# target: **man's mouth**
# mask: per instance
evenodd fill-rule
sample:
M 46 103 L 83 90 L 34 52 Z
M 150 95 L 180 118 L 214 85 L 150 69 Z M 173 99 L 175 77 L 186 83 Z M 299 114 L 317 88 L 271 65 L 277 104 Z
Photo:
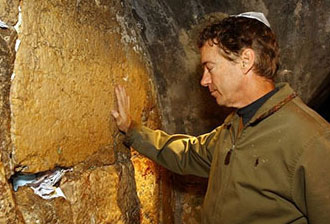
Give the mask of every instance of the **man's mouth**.
M 213 96 L 215 96 L 216 92 L 216 90 L 210 90 L 210 94 Z

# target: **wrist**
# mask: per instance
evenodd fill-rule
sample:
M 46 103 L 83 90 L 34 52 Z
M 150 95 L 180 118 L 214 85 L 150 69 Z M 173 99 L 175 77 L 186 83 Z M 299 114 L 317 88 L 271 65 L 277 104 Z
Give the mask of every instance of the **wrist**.
M 132 124 L 132 120 L 129 118 L 123 130 L 122 131 L 126 134 L 129 130 Z

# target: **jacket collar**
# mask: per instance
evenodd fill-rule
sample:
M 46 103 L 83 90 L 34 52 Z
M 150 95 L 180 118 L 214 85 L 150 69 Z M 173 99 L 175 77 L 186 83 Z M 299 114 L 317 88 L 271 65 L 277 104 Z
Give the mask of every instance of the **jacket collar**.
M 288 83 L 282 82 L 280 83 L 275 84 L 275 88 L 276 87 L 280 89 L 271 97 L 258 109 L 256 113 L 246 125 L 246 126 L 250 125 L 254 125 L 258 123 L 262 120 L 269 116 L 277 111 L 287 103 L 297 96 L 297 95 L 289 85 Z M 229 115 L 228 115 L 224 122 L 225 127 L 230 127 L 233 120 L 237 118 L 238 118 L 236 111 L 236 110 Z

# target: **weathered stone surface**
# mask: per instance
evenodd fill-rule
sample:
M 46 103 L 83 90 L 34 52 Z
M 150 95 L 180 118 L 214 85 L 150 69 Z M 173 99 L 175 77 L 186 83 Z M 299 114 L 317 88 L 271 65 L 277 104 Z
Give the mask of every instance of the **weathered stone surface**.
M 60 224 L 62 223 L 69 224 L 73 223 L 72 211 L 70 205 L 70 203 L 63 198 L 56 198 L 49 200 L 45 200 L 38 196 L 33 193 L 33 190 L 28 187 L 23 187 L 18 190 L 15 194 L 16 202 L 17 200 L 17 205 L 24 218 L 24 223 L 27 224 L 41 223 L 39 224 L 54 223 Z
M 0 163 L 0 223 L 10 223 L 17 224 L 24 223 L 23 218 L 21 214 L 18 210 L 12 193 L 11 188 L 6 179 L 5 176 L 4 168 L 1 162 Z
M 59 198 L 49 200 L 45 200 L 34 194 L 30 188 L 26 187 L 21 188 L 14 194 L 19 208 L 23 215 L 25 223 L 59 223 L 63 224 L 98 223 L 159 223 L 159 180 L 158 169 L 154 163 L 138 154 L 135 151 L 132 160 L 133 164 L 128 160 L 122 161 L 116 165 L 103 166 L 99 167 L 99 157 L 92 156 L 82 163 L 74 167 L 74 171 L 66 174 L 63 178 L 60 185 L 67 199 Z M 135 187 L 134 178 L 136 179 L 137 187 Z M 134 174 L 133 165 L 135 166 L 135 172 Z M 129 155 L 130 152 L 126 149 Z
M 123 215 L 120 210 L 118 203 L 121 200 L 117 196 L 119 182 L 119 178 L 115 166 L 105 166 L 107 167 L 92 168 L 89 170 L 84 170 L 83 173 L 69 175 L 62 182 L 61 187 L 71 206 L 73 223 L 124 223 Z
M 300 0 L 289 4 L 285 2 L 281 3 L 277 6 L 277 11 L 274 11 L 275 6 L 269 4 L 269 16 L 272 20 L 273 26 L 278 36 L 281 49 L 281 62 L 283 65 L 278 78 L 280 80 L 288 81 L 303 99 L 306 103 L 313 104 L 312 100 L 316 95 L 320 95 L 319 87 L 326 83 L 329 87 L 330 66 L 330 57 L 329 53 L 330 47 L 329 43 L 330 41 L 330 16 L 328 12 L 330 8 L 330 1 L 316 1 L 308 2 Z M 275 17 L 278 10 L 284 10 L 283 16 Z M 329 95 L 329 88 L 323 92 Z M 321 104 L 324 102 L 317 102 Z
M 8 25 L 12 26 L 16 24 L 18 17 L 18 6 L 20 1 L 18 0 L 0 0 L 0 20 L 4 22 Z
M 139 36 L 131 26 L 130 16 L 120 3 L 112 3 L 105 1 L 85 2 L 55 1 L 22 1 L 22 23 L 19 29 L 18 37 L 21 42 L 15 63 L 15 77 L 11 88 L 12 120 L 11 136 L 14 147 L 13 153 L 16 171 L 31 172 L 38 172 L 51 169 L 55 166 L 74 166 L 74 172 L 66 175 L 60 185 L 68 199 L 55 199 L 46 201 L 33 194 L 29 188 L 22 188 L 15 194 L 19 208 L 23 212 L 25 223 L 159 223 L 159 178 L 156 167 L 151 161 L 136 155 L 131 162 L 131 152 L 121 144 L 122 138 L 110 116 L 110 110 L 115 107 L 114 85 L 123 84 L 131 97 L 132 115 L 134 119 L 154 128 L 159 127 L 159 117 L 151 80 L 147 57 L 139 43 Z M 133 164 L 137 166 L 135 172 Z
M 10 104 L 9 99 L 11 82 L 11 78 L 13 71 L 14 66 L 15 52 L 14 48 L 17 35 L 14 29 L 0 29 L 0 144 L 1 160 L 4 166 L 6 179 L 8 179 L 12 173 L 12 163 L 10 159 L 12 150 L 12 147 L 10 135 Z
M 176 181 L 180 183 L 176 186 L 176 189 L 183 193 L 180 196 L 180 202 L 182 206 L 182 213 L 180 214 L 183 216 L 178 219 L 183 221 L 181 223 L 186 223 L 197 224 L 201 222 L 201 213 L 202 205 L 207 186 L 207 179 L 202 178 L 198 178 L 191 176 L 187 176 L 182 180 L 181 176 L 181 181 Z
M 135 152 L 133 152 L 132 158 L 132 162 L 134 166 L 135 173 L 136 187 L 137 195 L 140 201 L 141 205 L 141 218 L 140 216 L 141 223 L 146 224 L 159 223 L 159 210 L 161 201 L 159 196 L 160 182 L 159 167 L 155 163 L 148 159 L 142 156 Z
M 115 166 L 107 166 L 103 167 L 92 167 L 87 170 L 74 169 L 73 173 L 67 173 L 63 178 L 60 186 L 67 198 L 57 198 L 49 200 L 45 200 L 34 194 L 30 188 L 26 187 L 20 188 L 15 194 L 18 206 L 24 217 L 25 223 L 30 224 L 39 223 L 43 224 L 54 223 L 68 224 L 93 223 L 124 223 L 124 217 L 118 205 L 120 200 L 117 197 L 119 178 Z
M 141 209 L 140 211 L 141 204 L 137 194 L 136 184 L 133 164 L 132 164 L 131 160 L 131 155 L 130 151 L 121 144 L 117 144 L 115 149 L 117 160 L 116 168 L 119 175 L 119 182 L 117 195 L 118 199 L 118 205 L 123 214 L 125 223 L 139 223 L 141 218 Z M 122 140 L 117 141 L 122 143 Z
M 161 202 L 160 220 L 164 223 L 175 223 L 174 221 L 175 209 L 177 201 L 175 197 L 175 192 L 174 187 L 176 183 L 174 182 L 172 177 L 173 173 L 169 172 L 169 171 L 162 167 L 160 167 L 161 183 L 161 196 L 162 204 Z
M 18 210 L 12 192 L 11 187 L 8 181 L 11 174 L 11 166 L 10 155 L 12 148 L 11 149 L 10 128 L 10 111 L 9 96 L 11 81 L 11 76 L 13 71 L 15 54 L 14 48 L 16 37 L 16 31 L 11 28 L 8 29 L 0 28 L 0 223 L 24 223 L 22 215 Z M 0 15 L 6 16 L 7 20 L 0 18 L 4 22 L 10 22 L 10 15 L 5 14 L 9 12 L 8 5 L 5 5 L 10 1 L 0 1 Z
M 150 83 L 148 79 L 148 69 L 137 52 L 141 51 L 135 37 L 128 33 L 124 17 L 121 13 L 121 4 L 112 2 L 58 1 L 22 1 L 22 24 L 18 35 L 21 42 L 15 63 L 15 78 L 13 82 L 11 98 L 12 106 L 12 139 L 15 147 L 14 154 L 17 167 L 25 172 L 34 172 L 51 169 L 56 165 L 65 166 L 72 166 L 82 161 L 95 152 L 113 142 L 112 137 L 117 130 L 115 125 L 110 117 L 110 110 L 115 107 L 114 86 L 120 83 L 127 88 L 128 94 L 132 96 L 132 115 L 137 120 L 141 120 L 140 116 L 146 104 L 154 100 Z

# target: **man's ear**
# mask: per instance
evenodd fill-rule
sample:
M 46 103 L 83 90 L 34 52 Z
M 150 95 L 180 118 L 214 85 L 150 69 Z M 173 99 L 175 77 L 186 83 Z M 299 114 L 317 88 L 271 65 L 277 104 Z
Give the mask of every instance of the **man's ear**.
M 247 74 L 253 67 L 255 60 L 255 54 L 254 50 L 250 48 L 247 48 L 243 50 L 240 57 L 241 61 L 240 59 L 241 68 L 244 74 Z

